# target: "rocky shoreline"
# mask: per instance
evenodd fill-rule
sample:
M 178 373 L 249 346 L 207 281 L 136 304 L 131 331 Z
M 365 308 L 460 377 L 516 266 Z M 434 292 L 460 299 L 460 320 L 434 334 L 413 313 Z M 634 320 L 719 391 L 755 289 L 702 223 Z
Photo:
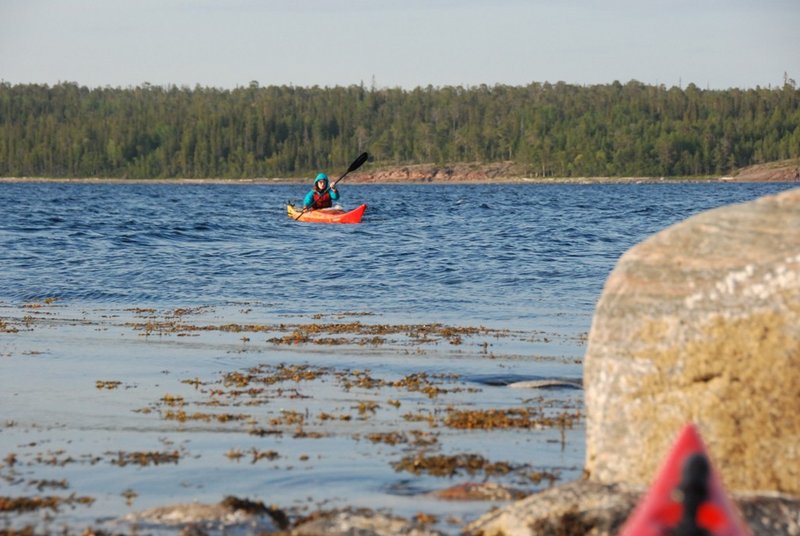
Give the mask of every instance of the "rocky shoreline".
M 789 182 L 800 181 L 800 160 L 789 160 L 752 166 L 738 170 L 728 176 L 684 177 L 654 177 L 642 176 L 620 177 L 552 177 L 530 176 L 523 167 L 512 162 L 440 164 L 414 164 L 357 170 L 346 177 L 349 184 L 409 184 L 430 183 L 434 184 L 463 183 L 485 184 L 516 183 L 555 184 L 633 184 L 675 182 Z M 206 178 L 138 179 L 92 177 L 82 178 L 14 177 L 0 177 L 0 183 L 15 182 L 105 183 L 141 183 L 156 184 L 167 183 L 190 184 L 287 184 L 308 183 L 311 179 L 302 177 L 286 178 L 246 178 L 240 179 Z M 332 177 L 336 172 L 329 172 Z
M 477 163 L 463 163 L 450 165 L 420 164 L 392 167 L 374 170 L 357 171 L 348 178 L 349 182 L 370 183 L 521 183 L 526 182 L 548 184 L 554 183 L 575 184 L 611 183 L 616 184 L 645 183 L 654 183 L 672 181 L 711 182 L 785 182 L 800 181 L 800 160 L 792 160 L 752 166 L 738 170 L 730 176 L 716 177 L 652 177 L 642 176 L 620 177 L 553 177 L 531 176 L 524 167 L 511 162 L 501 162 L 485 164 Z
M 800 181 L 800 159 L 789 160 L 756 165 L 743 168 L 734 173 L 730 180 L 740 181 L 744 182 L 748 181 L 757 182 L 785 182 Z

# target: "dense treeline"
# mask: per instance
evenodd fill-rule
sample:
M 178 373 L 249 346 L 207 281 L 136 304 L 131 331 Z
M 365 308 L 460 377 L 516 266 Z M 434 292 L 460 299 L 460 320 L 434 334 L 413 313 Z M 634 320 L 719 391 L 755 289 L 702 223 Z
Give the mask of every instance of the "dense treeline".
M 737 167 L 800 156 L 800 89 L 789 79 L 782 88 L 710 90 L 645 85 L 635 81 L 585 87 L 566 84 L 534 83 L 523 87 L 495 86 L 400 89 L 372 89 L 361 86 L 322 88 L 248 86 L 231 90 L 180 87 L 86 88 L 70 82 L 51 86 L 0 84 L 0 176 L 104 177 L 284 177 L 345 168 L 355 155 L 367 149 L 382 166 L 394 164 L 514 161 L 533 176 L 678 176 L 724 174 Z

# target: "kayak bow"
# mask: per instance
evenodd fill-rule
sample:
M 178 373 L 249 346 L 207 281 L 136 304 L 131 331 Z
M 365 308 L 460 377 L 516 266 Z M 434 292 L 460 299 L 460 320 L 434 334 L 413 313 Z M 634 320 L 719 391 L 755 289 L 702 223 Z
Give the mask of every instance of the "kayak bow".
M 290 218 L 300 221 L 319 223 L 332 223 L 355 224 L 360 223 L 364 212 L 367 207 L 366 203 L 348 212 L 338 208 L 330 208 L 306 211 L 298 210 L 291 204 L 287 204 L 287 213 Z
M 676 535 L 750 536 L 751 532 L 742 520 L 736 507 L 726 494 L 718 474 L 711 465 L 704 445 L 696 428 L 689 423 L 681 431 L 649 489 L 620 531 L 620 536 L 660 536 L 666 534 Z

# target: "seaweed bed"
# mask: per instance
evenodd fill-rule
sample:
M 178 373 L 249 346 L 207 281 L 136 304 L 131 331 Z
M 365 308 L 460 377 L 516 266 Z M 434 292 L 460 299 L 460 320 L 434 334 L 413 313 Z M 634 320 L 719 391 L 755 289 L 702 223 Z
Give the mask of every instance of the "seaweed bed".
M 579 376 L 585 334 L 430 324 L 378 323 L 379 316 L 364 311 L 294 316 L 272 314 L 261 304 L 188 308 L 74 309 L 50 299 L 37 303 L 0 305 L 0 403 L 4 409 L 0 430 L 0 524 L 7 533 L 136 531 L 138 527 L 162 533 L 180 529 L 140 513 L 173 502 L 205 501 L 238 512 L 248 505 L 268 514 L 274 530 L 282 530 L 332 508 L 386 510 L 450 533 L 494 506 L 580 474 L 583 455 L 582 392 L 578 389 L 507 389 L 516 380 L 566 378 L 574 385 Z M 207 533 L 223 532 L 233 524 L 221 518 L 203 527 Z

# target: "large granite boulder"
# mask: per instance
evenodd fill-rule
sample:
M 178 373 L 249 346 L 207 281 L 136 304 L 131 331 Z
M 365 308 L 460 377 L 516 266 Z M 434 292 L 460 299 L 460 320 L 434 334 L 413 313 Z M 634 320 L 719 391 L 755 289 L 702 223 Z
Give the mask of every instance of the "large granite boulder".
M 699 214 L 653 235 L 624 254 L 607 280 L 594 317 L 588 344 L 584 373 L 587 416 L 587 472 L 591 481 L 608 484 L 621 483 L 644 485 L 649 482 L 679 429 L 688 421 L 696 423 L 727 488 L 732 491 L 771 491 L 800 496 L 800 188 L 744 204 L 727 206 Z
M 486 514 L 466 527 L 465 534 L 477 536 L 552 536 L 570 534 L 609 536 L 617 533 L 659 467 L 677 433 L 687 421 L 696 423 L 710 452 L 712 461 L 754 535 L 800 534 L 800 189 L 745 204 L 725 207 L 700 214 L 659 233 L 626 252 L 609 278 L 595 312 L 584 368 L 584 382 L 587 413 L 587 479 L 558 486 Z

